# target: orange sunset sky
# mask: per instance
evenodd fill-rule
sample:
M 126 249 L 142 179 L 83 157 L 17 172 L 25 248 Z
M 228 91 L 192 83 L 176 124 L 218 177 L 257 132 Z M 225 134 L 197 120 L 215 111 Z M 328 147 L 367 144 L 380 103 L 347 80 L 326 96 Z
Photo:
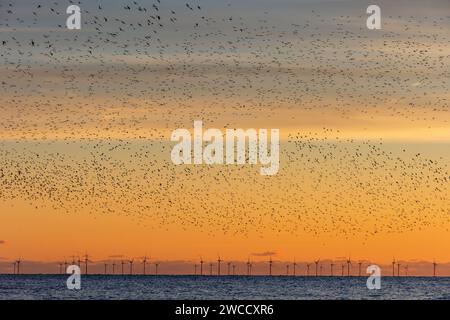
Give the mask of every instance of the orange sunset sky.
M 81 31 L 64 29 L 65 4 L 49 12 L 51 2 L 45 3 L 37 15 L 31 15 L 25 2 L 16 0 L 11 14 L 1 7 L 0 50 L 0 272 L 11 272 L 11 261 L 20 258 L 29 263 L 26 272 L 56 272 L 55 263 L 88 253 L 94 263 L 147 256 L 167 264 L 166 273 L 192 272 L 192 264 L 201 258 L 212 262 L 220 255 L 224 260 L 264 262 L 271 257 L 283 265 L 286 261 L 341 260 L 349 256 L 355 261 L 373 262 L 388 266 L 393 259 L 409 264 L 416 274 L 430 275 L 430 262 L 438 261 L 441 275 L 450 275 L 450 173 L 450 74 L 449 18 L 445 15 L 446 1 L 434 0 L 425 4 L 418 1 L 379 1 L 383 11 L 383 29 L 374 31 L 365 28 L 365 5 L 358 1 L 281 1 L 285 5 L 262 1 L 255 9 L 253 0 L 224 3 L 208 0 L 203 3 L 204 12 L 189 10 L 172 0 L 161 5 L 159 21 L 148 20 L 142 13 L 123 13 L 121 1 L 112 1 L 99 12 L 96 4 L 85 4 Z M 260 176 L 259 165 L 174 165 L 170 158 L 170 133 L 177 128 L 192 129 L 194 120 L 203 120 L 205 128 L 280 128 L 280 170 L 276 176 Z

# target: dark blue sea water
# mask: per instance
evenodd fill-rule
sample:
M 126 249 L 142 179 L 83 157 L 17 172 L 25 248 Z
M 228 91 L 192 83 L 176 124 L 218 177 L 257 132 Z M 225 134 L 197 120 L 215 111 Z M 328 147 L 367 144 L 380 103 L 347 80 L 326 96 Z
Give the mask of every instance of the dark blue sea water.
M 66 275 L 0 275 L 0 299 L 220 299 L 373 299 L 443 299 L 450 300 L 450 278 L 400 277 L 382 277 L 381 290 L 367 290 L 365 277 L 307 277 L 229 276 L 214 277 L 206 276 L 106 276 L 93 275 L 82 276 L 81 283 L 82 288 L 78 291 L 68 290 L 66 286 Z

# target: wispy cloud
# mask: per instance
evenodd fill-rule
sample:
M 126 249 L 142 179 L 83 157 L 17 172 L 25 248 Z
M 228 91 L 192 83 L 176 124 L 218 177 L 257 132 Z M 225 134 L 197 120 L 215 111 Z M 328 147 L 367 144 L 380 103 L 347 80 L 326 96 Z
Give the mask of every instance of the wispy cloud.
M 253 256 L 259 256 L 263 257 L 268 256 L 275 256 L 277 254 L 276 251 L 267 251 L 263 252 L 257 253 L 252 253 Z

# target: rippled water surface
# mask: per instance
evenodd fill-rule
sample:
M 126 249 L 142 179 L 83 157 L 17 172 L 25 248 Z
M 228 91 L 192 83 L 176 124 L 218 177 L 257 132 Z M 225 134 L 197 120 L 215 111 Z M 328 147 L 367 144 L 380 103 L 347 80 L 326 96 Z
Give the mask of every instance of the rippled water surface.
M 82 288 L 78 291 L 68 290 L 66 286 L 66 276 L 60 275 L 0 275 L 0 299 L 443 299 L 450 300 L 450 278 L 402 277 L 398 278 L 386 277 L 382 278 L 382 288 L 378 290 L 368 290 L 366 286 L 367 278 L 359 277 L 307 277 L 225 276 L 219 277 L 201 276 L 102 276 L 94 275 L 82 276 Z

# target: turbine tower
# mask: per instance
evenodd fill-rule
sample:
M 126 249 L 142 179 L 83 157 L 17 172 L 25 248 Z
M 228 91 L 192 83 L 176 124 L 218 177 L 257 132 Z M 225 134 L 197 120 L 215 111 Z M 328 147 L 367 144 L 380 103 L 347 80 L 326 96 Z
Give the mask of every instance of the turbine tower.
M 133 275 L 133 265 L 134 261 L 132 258 L 130 261 L 129 259 L 130 267 L 130 275 Z
M 158 271 L 159 263 L 157 262 L 155 262 L 155 275 L 157 276 L 158 275 Z
M 143 259 L 143 275 L 146 275 L 146 267 L 147 259 L 146 255 Z
M 333 275 L 333 270 L 334 264 L 332 261 L 330 266 L 331 268 L 331 272 L 330 273 L 332 277 Z
M 21 262 L 22 262 L 20 258 L 16 261 L 17 265 L 17 273 L 19 276 L 20 272 L 20 266 Z
M 310 263 L 306 264 L 307 270 L 307 276 L 311 275 L 310 274 L 310 264 L 308 264 Z
M 395 274 L 395 262 L 396 264 L 395 257 L 392 262 L 392 275 L 394 278 Z
M 88 266 L 89 258 L 87 252 L 84 257 L 85 263 L 85 273 L 87 276 L 88 272 Z
M 269 265 L 269 275 L 272 276 L 272 269 L 273 261 L 271 257 L 270 256 Z
M 347 264 L 347 276 L 350 276 L 350 269 L 351 261 L 350 257 L 349 257 L 346 262 Z
M 295 278 L 296 274 L 296 268 L 297 264 L 295 259 L 294 258 L 293 269 L 293 275 Z
M 218 261 L 218 276 L 220 276 L 220 267 L 221 263 L 223 260 L 222 261 L 219 254 L 218 258 L 217 263 Z
M 437 264 L 434 260 L 433 262 L 433 277 L 436 277 L 436 272 Z
M 318 268 L 320 260 L 319 258 L 318 260 L 314 261 L 315 265 L 315 275 L 318 276 Z
M 200 275 L 203 275 L 203 266 L 204 262 L 201 256 L 200 259 Z
M 227 272 L 228 276 L 232 275 L 230 274 L 231 266 L 231 262 L 228 262 L 227 265 Z

